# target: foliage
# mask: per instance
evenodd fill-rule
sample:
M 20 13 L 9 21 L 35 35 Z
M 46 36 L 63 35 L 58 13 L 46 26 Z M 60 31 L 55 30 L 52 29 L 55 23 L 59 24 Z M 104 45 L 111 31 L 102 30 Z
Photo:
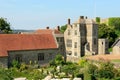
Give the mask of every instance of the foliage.
M 13 77 L 11 76 L 11 72 L 9 72 L 9 71 L 2 68 L 0 68 L 0 80 L 13 80 Z
M 114 18 L 109 18 L 108 24 L 110 25 L 108 26 L 114 26 L 117 31 L 117 29 L 120 30 L 120 17 L 112 17 Z
M 119 38 L 120 36 L 120 30 L 115 30 L 116 33 Z
M 114 70 L 115 71 L 113 64 L 109 62 L 102 62 L 100 65 L 100 67 L 98 71 L 98 77 L 101 78 L 105 78 L 110 79 L 114 78 L 115 74 Z
M 19 70 L 22 71 L 27 69 L 28 67 L 25 63 L 21 63 L 20 68 Z
M 108 51 L 111 52 L 112 52 L 112 48 L 109 48 Z
M 78 63 L 81 67 L 85 67 L 87 64 L 88 63 L 87 60 L 83 59 L 81 59 L 81 61 L 80 59 Z
M 117 33 L 116 35 L 115 30 L 114 28 L 111 28 L 105 24 L 99 24 L 98 37 L 101 38 L 107 38 L 109 41 L 109 47 L 112 45 L 117 37 Z
M 12 31 L 10 27 L 10 22 L 9 24 L 5 18 L 0 18 L 0 29 L 2 32 L 3 33 L 12 33 Z
M 67 75 L 72 74 L 70 75 L 76 74 L 74 73 L 80 71 L 77 69 L 79 69 L 77 65 L 78 64 L 70 64 L 68 65 L 64 65 L 61 69 L 61 71 L 66 73 Z
M 90 62 L 87 66 L 87 69 L 88 73 L 92 75 L 96 75 L 97 69 L 98 69 L 97 66 L 91 63 Z
M 63 65 L 65 62 L 62 56 L 63 55 L 57 54 L 59 55 L 56 55 L 55 59 L 51 61 L 50 62 L 50 66 L 52 66 Z
M 12 67 L 16 68 L 20 68 L 20 63 L 18 61 L 14 60 L 12 62 Z
M 39 80 L 43 79 L 46 75 L 45 75 L 38 70 L 35 70 L 34 68 L 34 70 L 27 75 L 26 74 L 27 79 L 30 79 L 31 80 L 31 79 L 35 80 Z
M 40 78 L 40 80 L 44 78 L 46 75 L 47 74 L 42 74 L 44 73 L 37 69 L 31 69 L 33 70 L 26 69 L 22 71 L 18 70 L 20 69 L 14 68 L 10 68 L 9 70 L 8 68 L 7 74 L 9 71 L 11 75 L 10 76 L 14 78 L 23 77 L 25 77 L 29 80 L 33 80 L 31 79 L 35 80 L 39 80 Z M 10 79 L 6 79 L 4 80 L 8 80 Z
M 100 17 L 96 17 L 96 22 L 99 23 L 100 23 Z
M 61 25 L 61 30 L 59 30 L 63 33 L 64 33 L 67 27 L 67 25 L 63 25 L 62 27 Z
M 78 77 L 82 78 L 82 80 L 118 80 L 120 79 L 119 75 L 120 77 L 120 71 L 114 68 L 114 65 L 111 63 L 110 62 L 101 60 L 100 62 L 87 61 L 83 59 L 81 59 L 78 63 L 77 65 L 77 63 L 67 62 L 63 64 L 63 59 L 61 55 L 57 55 L 55 59 L 54 60 L 55 66 L 52 66 L 42 67 L 39 69 L 32 68 L 27 65 L 23 63 L 19 66 L 21 67 L 19 69 L 16 65 L 17 62 L 15 62 L 13 67 L 8 69 L 2 68 L 0 68 L 0 80 L 13 80 L 13 78 L 21 77 L 25 77 L 29 80 L 41 80 L 45 78 L 48 74 L 52 74 L 53 77 L 63 78 L 67 77 L 71 78 Z M 56 67 L 57 66 L 59 66 L 57 65 L 62 65 L 59 72 Z M 60 59 L 60 63 L 59 61 Z

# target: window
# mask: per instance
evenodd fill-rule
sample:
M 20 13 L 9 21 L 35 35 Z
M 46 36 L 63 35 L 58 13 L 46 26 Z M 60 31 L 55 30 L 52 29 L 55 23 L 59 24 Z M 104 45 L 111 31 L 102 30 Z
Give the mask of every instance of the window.
M 76 29 L 74 34 L 77 35 L 77 31 Z
M 70 30 L 68 30 L 68 35 L 70 35 Z
M 62 36 L 60 39 L 60 42 L 63 42 L 64 40 L 64 38 Z
M 38 56 L 38 61 L 40 61 L 44 60 L 44 53 L 39 53 Z
M 76 53 L 75 51 L 74 56 L 77 56 L 77 52 Z
M 57 38 L 57 42 L 59 42 L 59 38 L 57 36 L 56 40 Z
M 103 46 L 103 41 L 102 44 Z
M 71 39 L 67 39 L 67 47 L 72 47 L 72 40 Z
M 17 54 L 16 56 L 15 54 L 15 60 L 19 62 L 19 63 L 22 62 L 22 55 L 21 54 Z
M 63 48 L 63 45 L 60 45 L 60 50 L 64 49 Z
M 74 43 L 74 48 L 77 48 L 77 42 Z

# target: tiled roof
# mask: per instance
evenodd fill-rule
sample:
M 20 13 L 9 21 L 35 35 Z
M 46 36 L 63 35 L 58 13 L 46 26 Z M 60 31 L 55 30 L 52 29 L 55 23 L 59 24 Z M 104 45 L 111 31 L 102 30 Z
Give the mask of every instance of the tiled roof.
M 118 39 L 113 43 L 112 47 L 116 46 L 120 47 L 120 38 Z
M 54 31 L 50 29 L 39 29 L 37 30 L 33 33 L 40 34 L 50 34 Z
M 57 47 L 57 45 L 54 38 L 52 34 L 0 34 L 0 56 L 8 56 L 7 51 L 23 50 L 29 50 L 44 49 L 56 49 Z
M 54 32 L 56 34 L 62 34 L 59 30 L 55 29 Z
M 37 30 L 33 33 L 40 34 L 51 34 L 52 33 L 57 34 L 61 34 L 61 32 L 59 30 L 55 29 L 51 30 L 53 29 L 39 29 Z

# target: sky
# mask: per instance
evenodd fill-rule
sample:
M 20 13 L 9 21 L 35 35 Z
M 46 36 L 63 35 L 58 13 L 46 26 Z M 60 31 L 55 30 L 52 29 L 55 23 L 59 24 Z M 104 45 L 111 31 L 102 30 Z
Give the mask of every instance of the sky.
M 80 16 L 86 16 L 89 18 L 94 18 L 98 16 L 102 18 L 115 17 L 120 17 L 120 0 L 0 0 L 0 17 L 7 18 L 7 21 L 11 24 L 11 28 L 14 29 L 18 29 L 33 30 L 46 28 L 48 25 L 50 28 L 54 28 L 59 25 L 60 26 L 67 24 L 67 19 L 70 18 L 72 23 L 76 21 Z

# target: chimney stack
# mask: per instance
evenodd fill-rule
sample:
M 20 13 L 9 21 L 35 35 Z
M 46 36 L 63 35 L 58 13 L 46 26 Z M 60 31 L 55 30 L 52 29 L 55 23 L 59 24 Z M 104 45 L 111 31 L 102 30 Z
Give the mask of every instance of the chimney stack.
M 60 31 L 60 26 L 57 26 L 57 30 Z
M 70 25 L 70 17 L 68 20 L 68 25 Z
M 84 16 L 80 16 L 80 19 L 84 19 Z
M 49 29 L 48 25 L 46 28 L 47 29 Z

